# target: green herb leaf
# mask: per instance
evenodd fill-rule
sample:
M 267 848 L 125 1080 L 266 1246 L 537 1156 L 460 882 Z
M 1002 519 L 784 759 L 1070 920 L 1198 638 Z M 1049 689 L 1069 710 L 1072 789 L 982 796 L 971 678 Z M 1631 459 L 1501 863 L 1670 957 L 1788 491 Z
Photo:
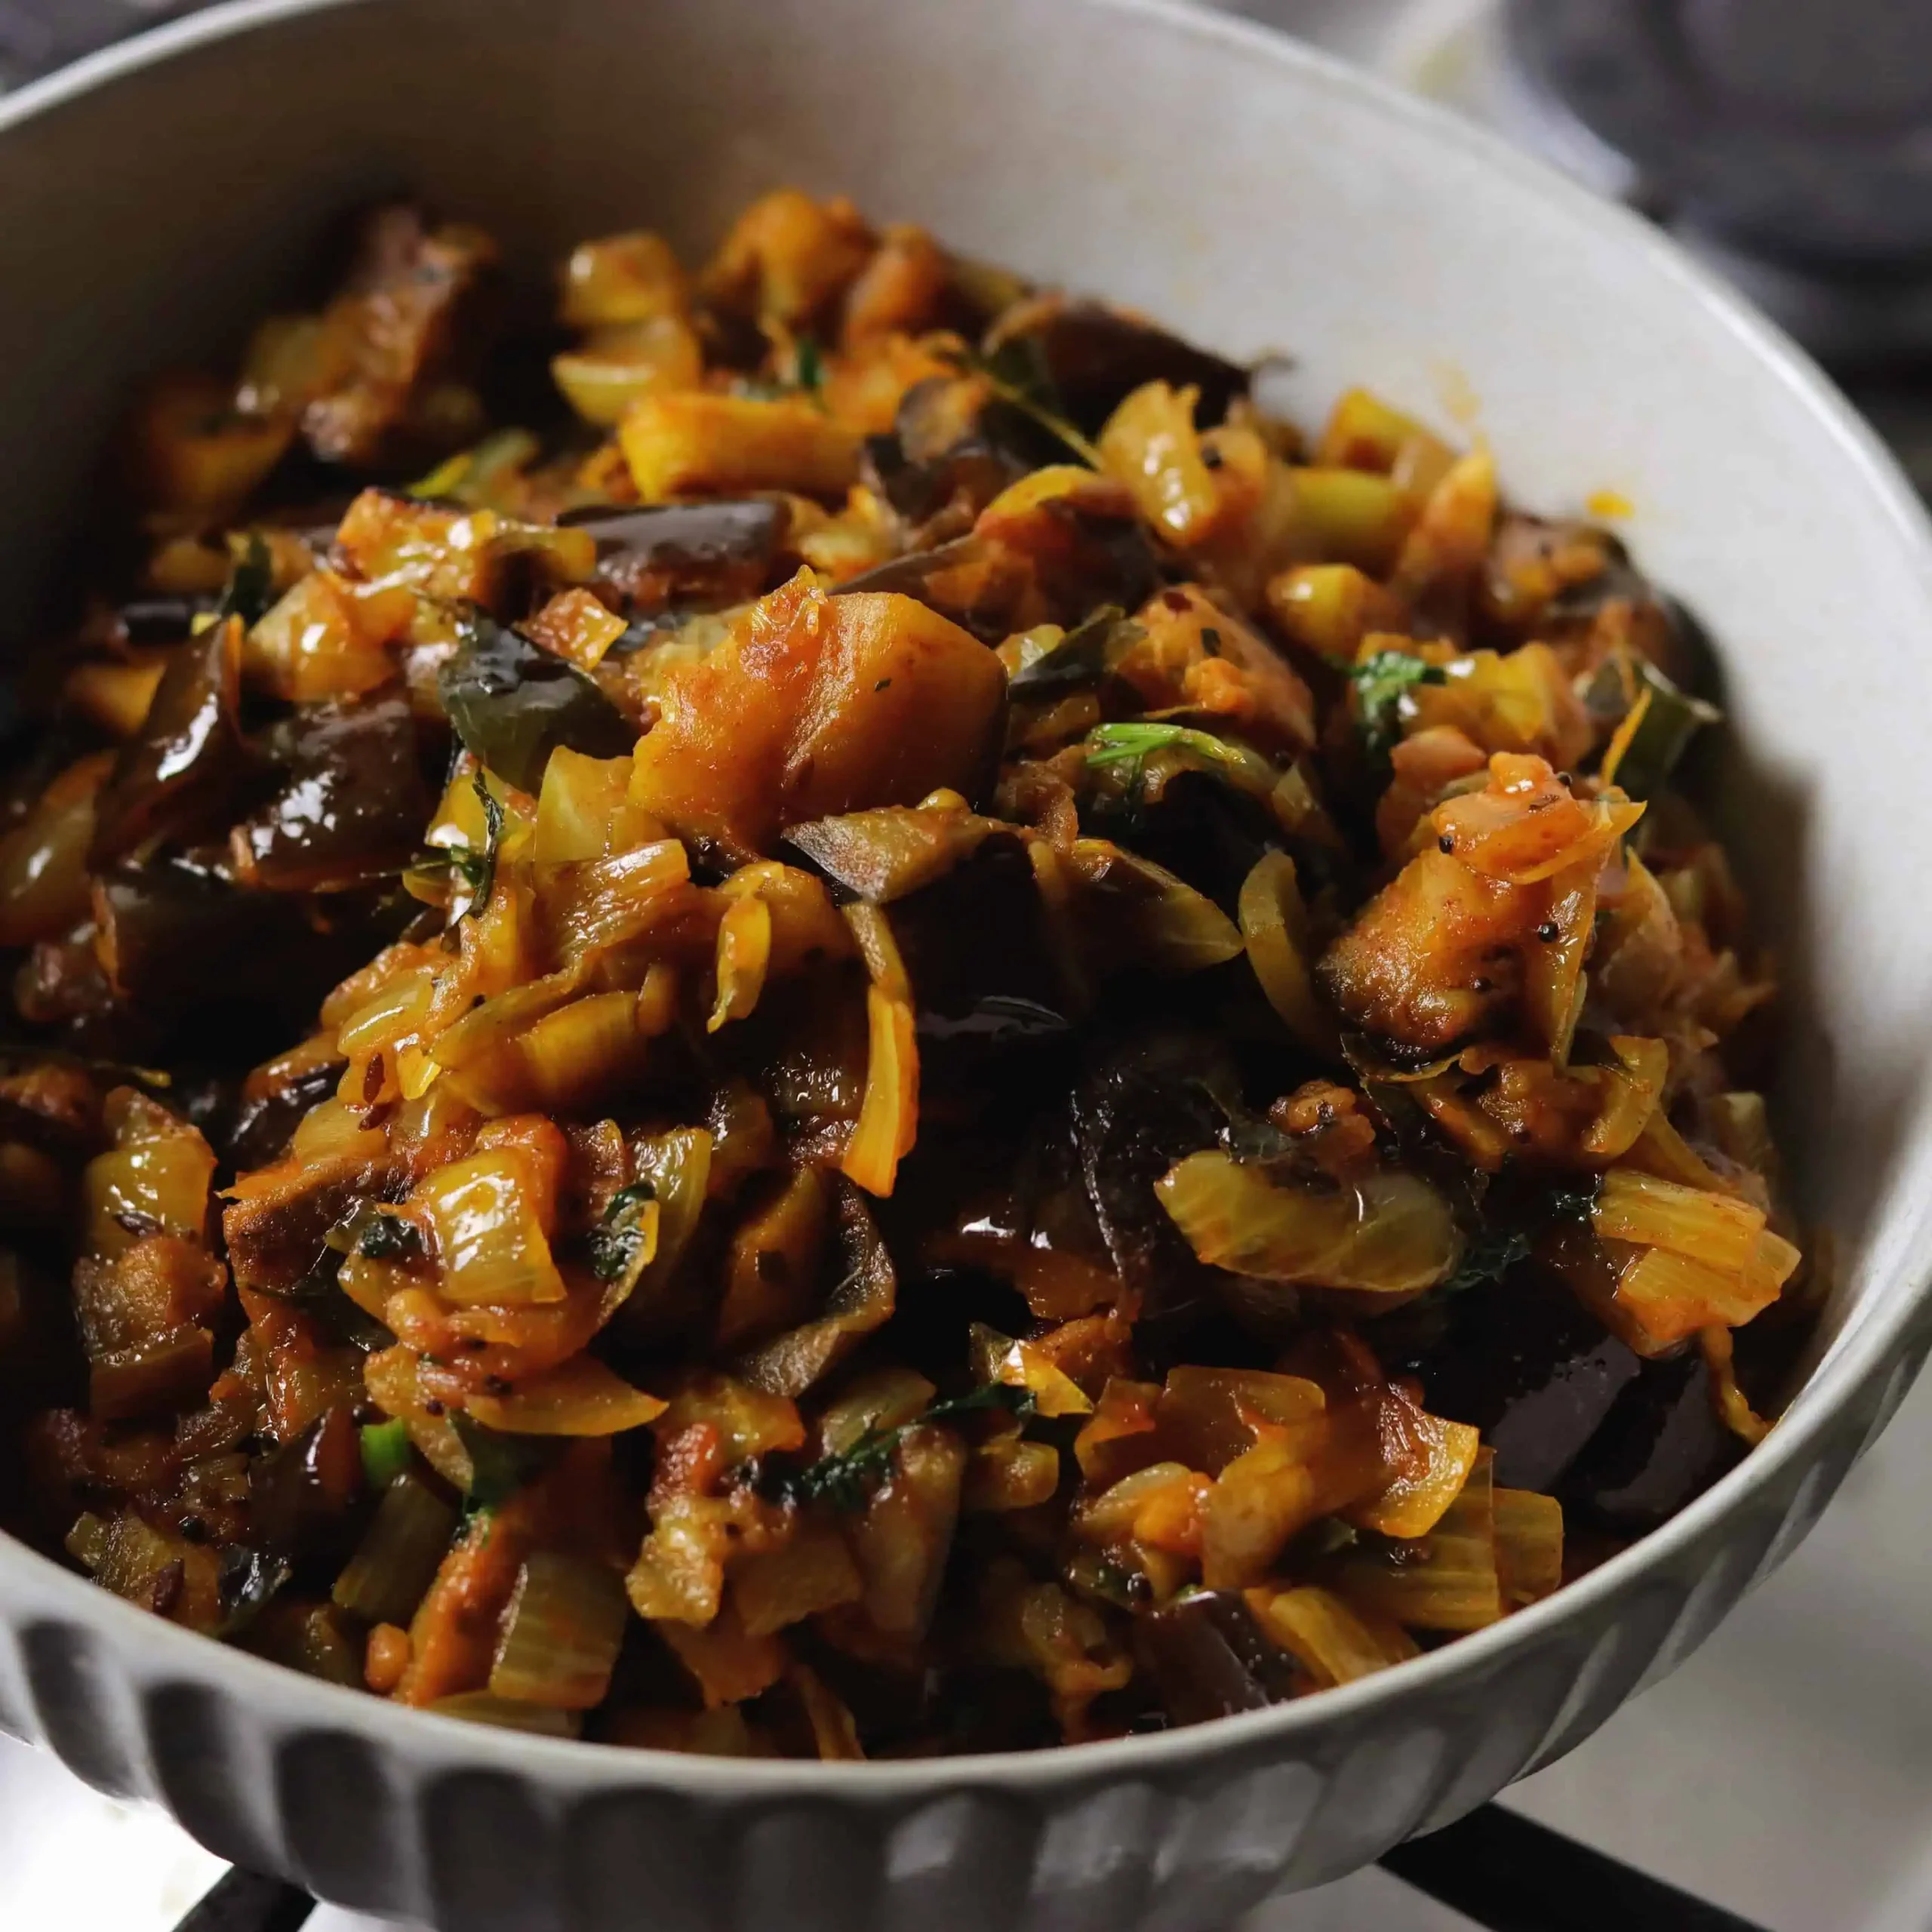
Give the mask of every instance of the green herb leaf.
M 911 1429 L 980 1411 L 1002 1411 L 1023 1419 L 1035 1414 L 1035 1398 L 1031 1391 L 1001 1382 L 981 1385 L 964 1395 L 936 1403 L 909 1422 L 888 1429 L 869 1428 L 844 1451 L 824 1457 L 804 1469 L 781 1478 L 776 1486 L 779 1499 L 801 1507 L 817 1503 L 847 1513 L 863 1508 L 874 1488 L 888 1475 L 901 1438 Z
M 1239 754 L 1223 740 L 1193 728 L 1160 721 L 1124 721 L 1096 726 L 1088 735 L 1086 761 L 1090 766 L 1102 766 L 1131 761 L 1137 762 L 1155 752 L 1169 749 L 1186 750 L 1220 764 L 1238 763 Z
M 995 395 L 1044 429 L 1086 466 L 1097 469 L 1101 467 L 1100 454 L 1094 444 L 1067 420 L 1058 391 L 1048 371 L 1040 345 L 1031 337 L 1015 337 L 988 355 L 967 346 L 941 353 L 962 372 L 983 377 Z
M 1441 1293 L 1457 1294 L 1501 1278 L 1510 1269 L 1530 1256 L 1532 1244 L 1527 1235 L 1516 1228 L 1486 1228 L 1469 1241 L 1457 1269 L 1441 1286 Z
M 245 628 L 252 628 L 275 601 L 272 559 L 266 541 L 258 531 L 251 531 L 242 555 L 234 561 L 229 579 L 212 614 L 217 624 L 230 617 L 239 617 Z
M 598 1227 L 592 1230 L 587 1239 L 592 1269 L 600 1280 L 612 1281 L 622 1279 L 632 1266 L 643 1238 L 639 1222 L 641 1208 L 656 1198 L 655 1187 L 645 1180 L 623 1188 L 613 1196 Z
M 1446 675 L 1441 669 L 1400 651 L 1380 651 L 1354 666 L 1348 675 L 1355 697 L 1357 724 L 1365 752 L 1377 762 L 1386 759 L 1399 735 L 1399 706 L 1402 695 L 1418 685 L 1444 684 Z
M 412 1453 L 406 1425 L 401 1419 L 393 1419 L 363 1426 L 359 1431 L 359 1448 L 365 1481 L 370 1489 L 379 1494 L 386 1491 L 392 1481 L 408 1466 Z
M 796 338 L 794 351 L 794 380 L 798 389 L 815 397 L 821 389 L 824 374 L 822 352 L 815 337 L 807 333 Z

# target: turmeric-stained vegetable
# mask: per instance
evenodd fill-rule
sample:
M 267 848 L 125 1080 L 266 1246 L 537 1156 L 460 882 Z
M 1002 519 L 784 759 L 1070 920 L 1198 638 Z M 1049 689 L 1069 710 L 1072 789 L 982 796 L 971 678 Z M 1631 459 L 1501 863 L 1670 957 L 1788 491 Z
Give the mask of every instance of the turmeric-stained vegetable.
M 1298 1182 L 1211 1150 L 1190 1156 L 1164 1176 L 1156 1190 L 1163 1206 L 1202 1260 L 1240 1273 L 1311 1287 L 1352 1289 L 1373 1294 L 1404 1294 L 1434 1286 L 1454 1272 L 1462 1244 L 1447 1201 L 1420 1177 L 1395 1169 L 1370 1168 L 1351 1183 Z
M 662 700 L 663 715 L 637 747 L 632 799 L 676 829 L 746 856 L 767 848 L 781 827 L 869 807 L 914 804 L 941 787 L 976 788 L 991 752 L 1006 679 L 997 659 L 964 632 L 912 598 L 882 592 L 826 596 L 801 576 L 752 608 L 709 658 L 672 673 Z
M 8 1520 L 131 1603 L 307 1673 L 460 1719 L 612 1746 L 852 1762 L 1124 1737 L 1343 1686 L 1544 1599 L 1608 1545 L 1656 1527 L 1767 1435 L 1823 1294 L 1767 1125 L 1777 977 L 1726 856 L 1678 784 L 1703 702 L 1691 626 L 1605 531 L 1532 516 L 1501 497 L 1497 458 L 1357 388 L 1317 425 L 1278 420 L 1241 365 L 1142 316 L 956 257 L 936 236 L 781 185 L 694 261 L 640 228 L 583 241 L 543 289 L 485 302 L 498 251 L 481 230 L 378 208 L 326 307 L 263 321 L 230 370 L 166 380 L 141 408 L 118 499 L 77 549 L 100 573 L 26 670 L 1 774 L 0 1444 Z

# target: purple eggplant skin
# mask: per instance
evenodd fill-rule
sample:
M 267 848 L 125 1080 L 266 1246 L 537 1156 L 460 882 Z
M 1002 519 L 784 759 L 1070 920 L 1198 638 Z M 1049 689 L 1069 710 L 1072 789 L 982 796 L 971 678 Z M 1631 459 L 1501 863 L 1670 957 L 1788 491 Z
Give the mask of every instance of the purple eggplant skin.
M 1159 1203 L 1154 1184 L 1180 1159 L 1218 1143 L 1241 1088 L 1223 1044 L 1188 1032 L 1146 1033 L 1137 1029 L 1093 1055 L 1075 1084 L 1072 1098 L 1072 1131 L 1083 1178 L 1113 1266 L 1151 1319 L 1178 1315 L 1213 1300 L 1211 1278 Z
M 319 706 L 282 722 L 266 735 L 265 748 L 283 775 L 278 790 L 233 835 L 251 884 L 275 892 L 332 891 L 362 884 L 393 873 L 409 861 L 434 806 L 424 774 L 417 724 L 408 699 L 393 694 L 349 705 Z
M 243 1098 L 237 1105 L 217 1145 L 227 1164 L 238 1174 L 269 1164 L 284 1155 L 297 1124 L 312 1107 L 334 1094 L 348 1063 L 334 1060 L 298 1075 L 271 1092 Z
M 239 661 L 238 620 L 217 623 L 177 652 L 165 669 L 140 731 L 123 746 L 96 803 L 95 829 L 89 854 L 90 869 L 99 871 L 143 846 L 161 841 L 178 844 L 223 830 L 262 774 L 262 761 L 244 737 L 238 720 Z
M 1220 423 L 1232 400 L 1249 391 L 1251 373 L 1241 365 L 1198 347 L 1141 318 L 1098 302 L 1048 295 L 1017 304 L 1003 315 L 987 339 L 989 349 L 1023 341 L 1031 344 L 1069 420 L 1088 435 L 1095 435 L 1124 397 L 1150 381 L 1161 380 L 1177 389 L 1192 386 L 1198 391 L 1198 419 L 1204 426 Z
M 1202 1590 L 1188 1594 L 1136 1620 L 1136 1644 L 1140 1662 L 1153 1680 L 1166 1715 L 1176 1724 L 1192 1724 L 1284 1701 L 1309 1687 L 1293 1659 L 1264 1636 L 1238 1592 Z
M 1644 1366 L 1638 1358 L 1577 1303 L 1562 1284 L 1524 1268 L 1499 1281 L 1471 1288 L 1412 1317 L 1407 1311 L 1371 1326 L 1367 1336 L 1390 1374 L 1417 1376 L 1432 1411 L 1478 1427 L 1496 1454 L 1495 1480 L 1500 1486 L 1546 1491 L 1552 1489 L 1585 1449 Z
M 783 501 L 751 499 L 612 510 L 598 509 L 567 512 L 561 521 L 589 531 L 598 546 L 595 588 L 616 608 L 631 615 L 651 615 L 672 606 L 684 609 L 722 608 L 752 599 L 768 589 L 785 554 L 790 516 Z
M 1701 1355 L 1693 1349 L 1669 1360 L 1648 1362 L 1623 1392 L 1596 1435 L 1568 1473 L 1561 1492 L 1567 1509 L 1614 1532 L 1631 1535 L 1645 1534 L 1678 1512 L 1743 1456 L 1743 1444 L 1724 1426 L 1715 1406 L 1708 1368 Z

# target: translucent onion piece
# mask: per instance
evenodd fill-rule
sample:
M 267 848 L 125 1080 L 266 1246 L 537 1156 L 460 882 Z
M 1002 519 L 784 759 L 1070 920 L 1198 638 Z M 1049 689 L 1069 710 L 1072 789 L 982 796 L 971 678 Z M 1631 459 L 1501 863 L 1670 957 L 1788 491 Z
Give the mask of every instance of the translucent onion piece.
M 488 1428 L 515 1435 L 576 1437 L 604 1437 L 645 1426 L 663 1414 L 667 1405 L 663 1400 L 632 1386 L 592 1355 L 578 1355 L 501 1395 L 475 1392 L 465 1398 L 467 1413 Z
M 593 1708 L 606 1696 L 630 1611 L 620 1575 L 604 1564 L 540 1550 L 525 1559 L 509 1609 L 488 1685 L 491 1695 L 509 1701 L 574 1711 Z
M 1710 1377 L 1713 1397 L 1721 1420 L 1749 1447 L 1756 1447 L 1769 1434 L 1773 1423 L 1755 1412 L 1736 1380 L 1731 1332 L 1727 1327 L 1713 1324 L 1699 1331 L 1699 1343 Z
M 1298 1041 L 1319 1055 L 1332 1057 L 1337 1048 L 1335 1023 L 1319 998 L 1309 971 L 1304 945 L 1307 921 L 1292 859 L 1285 853 L 1272 851 L 1258 860 L 1241 885 L 1238 906 L 1238 919 L 1251 964 L 1270 1004 Z
M 976 1447 L 971 1453 L 962 1494 L 961 1509 L 968 1513 L 998 1513 L 1035 1507 L 1051 1500 L 1057 1490 L 1060 1474 L 1060 1453 L 1050 1444 L 1026 1441 L 1017 1435 L 1002 1435 Z
M 1343 1684 L 1420 1654 L 1418 1647 L 1407 1633 L 1385 1618 L 1358 1613 L 1331 1591 L 1310 1586 L 1281 1590 L 1259 1586 L 1245 1593 L 1250 1611 L 1265 1633 L 1295 1657 L 1321 1686 Z
M 1760 1209 L 1733 1195 L 1696 1189 L 1626 1168 L 1614 1168 L 1604 1174 L 1591 1217 L 1598 1236 L 1670 1249 L 1721 1272 L 1742 1274 L 1755 1260 L 1766 1219 Z
M 857 1761 L 864 1758 L 852 1712 L 841 1698 L 827 1686 L 817 1674 L 803 1665 L 794 1665 L 787 1676 L 805 1712 L 821 1761 Z
M 457 1512 L 420 1476 L 406 1472 L 389 1483 L 355 1553 L 337 1577 L 331 1595 L 337 1607 L 371 1623 L 407 1625 L 432 1583 L 457 1525 Z
M 577 1712 L 536 1703 L 509 1700 L 485 1690 L 458 1693 L 432 1700 L 423 1707 L 434 1714 L 470 1722 L 561 1738 L 575 1738 L 580 1734 L 582 1721 Z
M 1027 1390 L 1032 1396 L 1037 1413 L 1051 1417 L 1089 1414 L 1094 1406 L 1078 1386 L 1041 1350 L 1028 1342 L 1017 1341 L 977 1322 L 969 1329 L 969 1345 L 975 1377 L 983 1383 L 997 1383 Z
M 1497 1564 L 1497 1543 L 1489 1454 L 1483 1453 L 1457 1500 L 1428 1536 L 1411 1542 L 1371 1539 L 1336 1560 L 1327 1583 L 1352 1606 L 1383 1615 L 1410 1629 L 1461 1632 L 1479 1629 L 1499 1620 L 1504 1610 Z
M 1478 1429 L 1431 1414 L 1395 1388 L 1386 1388 L 1377 1392 L 1383 1455 L 1398 1472 L 1383 1489 L 1347 1510 L 1349 1521 L 1393 1538 L 1415 1538 L 1432 1531 L 1460 1494 L 1480 1452 Z
M 756 1006 L 764 983 L 771 951 L 773 923 L 771 911 L 762 899 L 754 896 L 737 899 L 728 906 L 719 924 L 715 949 L 716 1000 L 707 1023 L 707 1031 L 715 1032 L 728 1023 L 747 1017 Z
M 1562 1582 L 1563 1523 L 1561 1506 L 1554 1497 L 1535 1492 L 1498 1487 L 1492 1494 L 1500 1588 L 1506 1607 L 1519 1607 L 1552 1593 Z
M 507 1306 L 563 1300 L 567 1291 L 534 1209 L 528 1174 L 515 1152 L 504 1149 L 472 1156 L 437 1171 L 423 1184 L 418 1194 L 435 1232 L 442 1296 L 451 1302 Z
M 1352 1184 L 1321 1191 L 1290 1179 L 1278 1180 L 1218 1150 L 1188 1156 L 1155 1183 L 1157 1197 L 1202 1262 L 1238 1273 L 1300 1285 L 1392 1294 L 1414 1293 L 1435 1285 L 1454 1272 L 1463 1245 L 1447 1203 L 1433 1188 L 1415 1176 L 1392 1168 L 1374 1169 Z
M 1500 752 L 1491 758 L 1488 786 L 1452 798 L 1435 808 L 1430 823 L 1438 838 L 1449 841 L 1460 862 L 1486 877 L 1517 884 L 1531 884 L 1604 858 L 1644 814 L 1644 804 L 1618 798 L 1590 802 L 1577 798 L 1543 758 Z
M 806 1518 L 777 1546 L 743 1554 L 733 1565 L 731 1589 L 734 1601 L 747 1635 L 765 1636 L 823 1611 L 860 1599 L 863 1581 L 836 1524 Z
M 915 1014 L 910 1004 L 875 983 L 867 989 L 869 1048 L 866 1082 L 861 1109 L 840 1166 L 854 1182 L 881 1198 L 891 1195 L 899 1161 L 915 1143 L 918 1118 L 918 1059 Z
M 1301 1377 L 1252 1370 L 1181 1364 L 1171 1370 L 1152 1407 L 1152 1422 L 1162 1452 L 1193 1468 L 1214 1474 L 1254 1444 L 1266 1429 L 1290 1427 L 1321 1414 L 1327 1404 L 1320 1386 Z M 1137 1406 L 1130 1395 L 1122 1399 L 1124 1428 L 1136 1426 Z M 1103 1396 L 1103 1410 L 1115 1384 Z M 1129 1383 L 1128 1392 L 1143 1386 Z
M 753 1636 L 745 1629 L 734 1605 L 728 1601 L 713 1620 L 702 1626 L 675 1620 L 659 1623 L 657 1630 L 695 1681 L 706 1709 L 743 1702 L 769 1688 L 783 1675 L 786 1655 L 782 1644 L 774 1635 Z

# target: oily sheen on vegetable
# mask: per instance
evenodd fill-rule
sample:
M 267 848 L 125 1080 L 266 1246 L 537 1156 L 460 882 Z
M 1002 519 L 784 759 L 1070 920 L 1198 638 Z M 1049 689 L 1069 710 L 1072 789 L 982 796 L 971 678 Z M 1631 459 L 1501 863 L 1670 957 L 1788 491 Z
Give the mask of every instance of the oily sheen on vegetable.
M 1515 1613 L 1671 1514 L 1759 1438 L 1815 1297 L 1760 1098 L 1774 981 L 1725 858 L 1675 782 L 1705 725 L 1697 632 L 1602 529 L 1509 507 L 1492 461 L 1358 389 L 1309 435 L 1263 406 L 1247 370 L 1103 303 L 1027 286 L 909 228 L 782 189 L 752 204 L 702 265 L 643 230 L 587 241 L 561 267 L 551 325 L 528 330 L 483 229 L 380 208 L 322 309 L 264 320 L 232 371 L 161 379 L 135 409 L 88 598 L 26 669 L 0 822 L 0 935 L 13 977 L 0 1063 L 0 1503 L 6 1522 L 152 1613 L 342 1684 L 454 1716 L 617 1745 L 844 1759 L 1039 1746 L 1188 1724 L 1352 1681 Z

